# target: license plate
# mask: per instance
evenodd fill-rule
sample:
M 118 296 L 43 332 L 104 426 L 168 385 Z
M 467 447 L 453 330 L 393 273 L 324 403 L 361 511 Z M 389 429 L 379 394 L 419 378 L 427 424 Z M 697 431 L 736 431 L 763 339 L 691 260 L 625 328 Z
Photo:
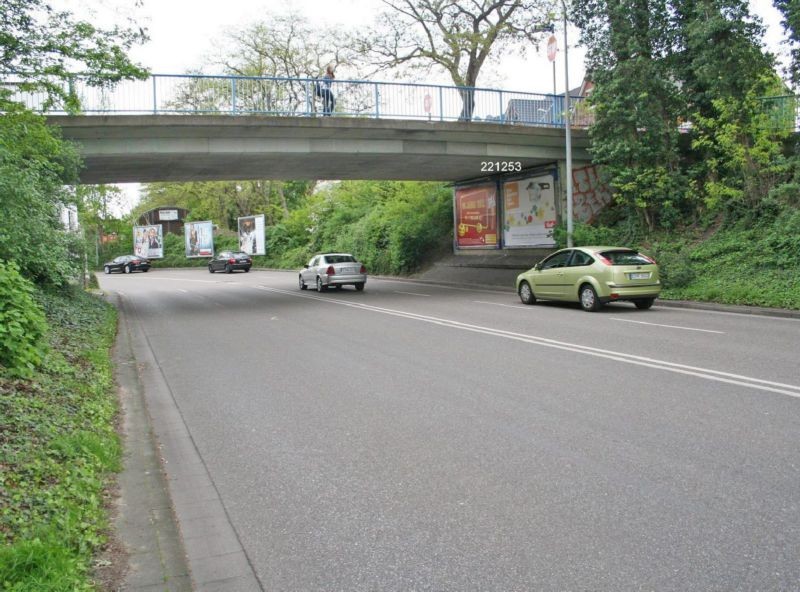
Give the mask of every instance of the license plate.
M 633 280 L 640 280 L 649 279 L 650 275 L 650 273 L 633 273 L 629 274 L 630 279 Z

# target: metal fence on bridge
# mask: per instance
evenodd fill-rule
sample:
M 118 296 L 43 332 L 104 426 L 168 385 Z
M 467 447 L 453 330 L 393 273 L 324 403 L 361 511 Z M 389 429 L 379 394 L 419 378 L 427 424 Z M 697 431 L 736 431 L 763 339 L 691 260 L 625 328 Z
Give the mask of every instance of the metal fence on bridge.
M 153 75 L 142 81 L 123 81 L 112 87 L 91 87 L 77 76 L 70 83 L 70 90 L 79 97 L 82 114 L 212 114 L 290 116 L 323 116 L 324 105 L 319 86 L 320 79 L 300 78 L 188 75 Z M 332 115 L 381 119 L 404 119 L 430 121 L 465 121 L 561 127 L 565 124 L 565 101 L 562 95 L 540 94 L 493 89 L 405 83 L 346 80 L 335 80 L 330 84 L 335 103 Z M 5 82 L 3 86 L 14 89 L 14 99 L 34 110 L 55 114 L 67 113 L 63 105 L 49 105 L 46 93 L 20 91 L 13 83 Z M 592 113 L 582 98 L 573 96 L 570 100 L 571 124 L 576 127 L 588 127 L 592 121 Z

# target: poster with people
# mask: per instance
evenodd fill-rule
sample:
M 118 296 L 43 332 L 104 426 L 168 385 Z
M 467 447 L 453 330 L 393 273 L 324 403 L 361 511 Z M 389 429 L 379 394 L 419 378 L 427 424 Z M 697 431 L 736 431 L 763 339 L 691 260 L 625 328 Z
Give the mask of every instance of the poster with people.
M 538 176 L 503 183 L 503 244 L 507 247 L 524 247 L 555 246 L 553 235 L 556 224 L 556 214 L 554 184 L 554 178 L 552 172 Z
M 163 258 L 163 233 L 162 224 L 157 225 L 141 226 L 133 226 L 133 233 L 134 242 L 133 249 L 134 255 L 149 259 L 156 259 Z
M 213 223 L 210 221 L 203 221 L 199 222 L 186 222 L 184 226 L 186 258 L 207 257 L 213 257 L 214 253 L 213 238 Z
M 455 193 L 456 243 L 458 248 L 498 248 L 497 219 L 497 192 L 495 183 L 482 185 L 456 188 Z
M 266 255 L 265 242 L 265 215 L 261 215 L 247 216 L 238 218 L 238 228 L 239 246 L 240 250 L 250 255 Z

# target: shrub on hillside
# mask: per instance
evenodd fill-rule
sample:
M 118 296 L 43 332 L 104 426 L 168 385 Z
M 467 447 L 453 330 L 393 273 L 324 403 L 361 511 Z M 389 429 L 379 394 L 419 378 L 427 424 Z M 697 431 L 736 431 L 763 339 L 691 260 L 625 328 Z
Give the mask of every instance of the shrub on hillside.
M 45 348 L 44 338 L 47 328 L 44 314 L 33 298 L 34 285 L 20 275 L 18 266 L 14 262 L 5 263 L 0 260 L 0 368 L 18 376 L 29 376 L 41 361 Z

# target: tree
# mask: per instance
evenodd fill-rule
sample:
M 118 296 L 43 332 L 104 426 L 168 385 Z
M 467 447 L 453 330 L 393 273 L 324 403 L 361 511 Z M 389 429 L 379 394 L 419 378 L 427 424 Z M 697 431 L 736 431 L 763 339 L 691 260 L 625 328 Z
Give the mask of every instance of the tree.
M 788 42 L 791 48 L 791 62 L 789 69 L 791 80 L 794 85 L 800 84 L 800 0 L 773 0 L 773 5 L 783 14 L 783 19 L 782 24 L 785 32 L 788 36 Z
M 587 47 L 588 69 L 595 85 L 591 99 L 595 109 L 596 124 L 591 128 L 593 161 L 601 166 L 616 195 L 616 200 L 630 213 L 639 217 L 647 229 L 655 229 L 665 215 L 669 216 L 680 201 L 685 182 L 679 166 L 678 123 L 682 113 L 679 87 L 671 76 L 666 60 L 674 44 L 674 32 L 669 17 L 670 11 L 666 1 L 630 0 L 576 0 L 573 5 L 575 22 L 581 27 L 581 39 Z
M 80 163 L 77 149 L 62 140 L 57 129 L 47 125 L 45 119 L 12 100 L 13 94 L 6 88 L 0 91 L 0 192 L 0 259 L 17 262 L 24 276 L 40 284 L 62 285 L 80 269 L 80 260 L 74 256 L 76 235 L 65 231 L 60 222 L 60 208 L 76 201 L 68 186 L 77 182 Z M 51 103 L 61 101 L 68 109 L 79 109 L 79 99 L 69 87 L 70 68 L 78 68 L 90 85 L 106 85 L 124 78 L 144 76 L 145 72 L 131 63 L 124 53 L 131 44 L 144 38 L 143 32 L 117 28 L 110 31 L 99 29 L 84 21 L 76 21 L 70 13 L 54 11 L 44 0 L 4 0 L 0 21 L 0 73 L 6 83 L 17 83 L 21 90 L 44 90 Z
M 90 86 L 106 86 L 125 79 L 146 77 L 147 72 L 130 61 L 125 53 L 132 45 L 146 41 L 146 33 L 141 29 L 115 27 L 109 30 L 99 28 L 86 21 L 76 20 L 70 12 L 54 10 L 45 0 L 3 0 L 3 10 L 0 19 L 0 74 L 5 79 L 16 79 L 23 90 L 44 89 L 52 102 L 61 102 L 67 109 L 78 109 L 79 99 L 69 84 L 70 77 L 79 73 Z
M 594 161 L 602 165 L 618 198 L 630 215 L 640 216 L 649 230 L 674 224 L 680 215 L 698 213 L 705 207 L 722 209 L 740 202 L 745 192 L 751 205 L 768 194 L 767 180 L 776 176 L 775 161 L 780 159 L 781 134 L 768 128 L 767 108 L 761 98 L 776 86 L 771 57 L 763 54 L 758 43 L 762 29 L 758 19 L 749 15 L 746 0 L 574 0 L 574 19 L 581 28 L 582 41 L 588 48 L 589 73 L 596 85 L 591 98 L 597 119 L 592 131 Z M 683 121 L 688 141 L 681 141 L 678 131 Z
M 389 10 L 378 17 L 381 24 L 368 33 L 361 42 L 364 54 L 372 56 L 373 64 L 382 69 L 405 67 L 429 69 L 433 67 L 441 68 L 449 75 L 456 86 L 461 87 L 462 109 L 460 119 L 471 120 L 474 104 L 474 90 L 483 66 L 510 50 L 524 54 L 527 48 L 537 43 L 542 32 L 552 24 L 554 0 L 474 0 L 468 3 L 461 0 L 382 0 Z

